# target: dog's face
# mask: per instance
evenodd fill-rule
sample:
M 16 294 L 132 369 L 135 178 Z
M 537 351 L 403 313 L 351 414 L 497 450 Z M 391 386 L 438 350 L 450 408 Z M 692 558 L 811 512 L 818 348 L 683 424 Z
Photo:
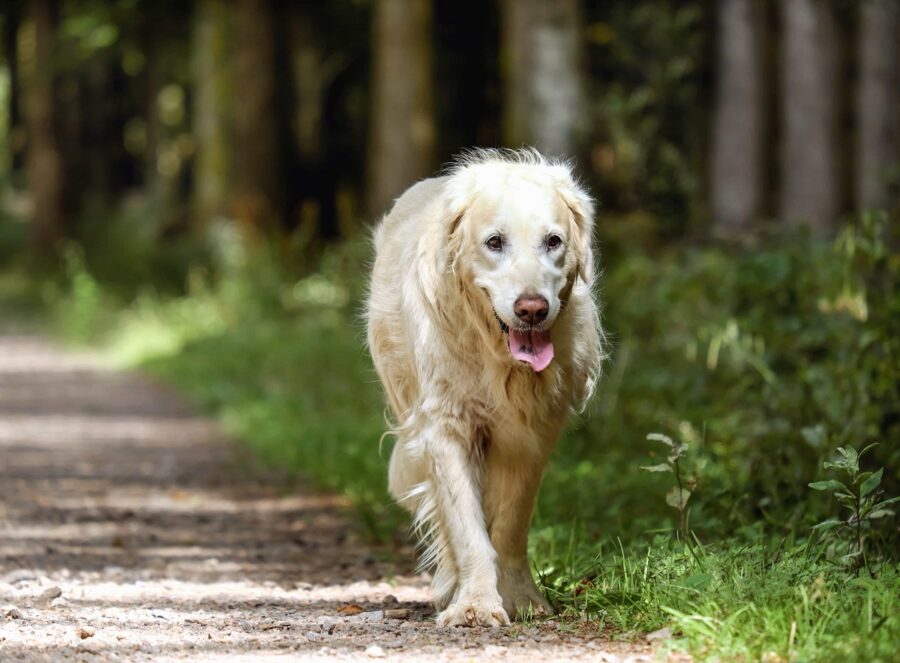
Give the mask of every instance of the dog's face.
M 577 193 L 590 204 L 580 190 L 568 191 L 550 168 L 505 173 L 502 183 L 480 182 L 478 194 L 461 221 L 465 226 L 461 254 L 476 289 L 485 295 L 498 321 L 498 333 L 507 333 L 511 357 L 530 365 L 536 372 L 545 369 L 553 359 L 552 327 L 563 309 L 578 274 L 587 279 L 590 267 L 590 210 L 580 209 L 583 202 L 566 194 Z

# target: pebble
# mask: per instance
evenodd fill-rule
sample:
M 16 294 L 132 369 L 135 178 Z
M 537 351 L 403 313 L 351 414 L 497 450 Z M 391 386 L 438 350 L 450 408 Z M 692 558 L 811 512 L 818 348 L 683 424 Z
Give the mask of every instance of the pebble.
M 77 633 L 78 637 L 83 640 L 94 636 L 96 634 L 93 630 L 86 628 L 78 628 Z
M 5 611 L 5 616 L 9 619 L 21 619 L 23 615 L 20 610 L 15 607 L 11 607 Z
M 386 612 L 379 610 L 375 611 L 371 611 L 359 613 L 356 615 L 350 618 L 351 621 L 356 622 L 370 623 L 383 621 Z
M 365 654 L 371 658 L 384 658 L 386 655 L 384 651 L 380 646 L 376 645 L 371 645 L 365 649 Z
M 41 593 L 39 598 L 50 601 L 51 600 L 60 597 L 62 594 L 62 590 L 57 586 L 52 586 Z
M 387 609 L 383 611 L 384 618 L 388 619 L 405 620 L 409 618 L 409 610 L 404 608 L 398 608 L 396 609 Z

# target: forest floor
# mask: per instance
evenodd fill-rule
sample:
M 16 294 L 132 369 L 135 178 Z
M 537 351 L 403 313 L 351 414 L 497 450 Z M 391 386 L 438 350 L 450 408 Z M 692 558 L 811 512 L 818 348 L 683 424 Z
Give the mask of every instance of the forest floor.
M 291 489 L 265 478 L 240 445 L 228 439 L 211 420 L 194 414 L 174 393 L 144 377 L 109 369 L 96 357 L 64 350 L 31 335 L 0 334 L 0 659 L 5 661 L 184 660 L 230 661 L 275 658 L 290 660 L 354 659 L 552 661 L 649 661 L 655 658 L 651 642 L 613 642 L 598 637 L 596 627 L 552 620 L 497 629 L 438 628 L 433 621 L 426 578 L 411 573 L 412 551 L 399 555 L 364 542 L 357 534 L 342 498 Z

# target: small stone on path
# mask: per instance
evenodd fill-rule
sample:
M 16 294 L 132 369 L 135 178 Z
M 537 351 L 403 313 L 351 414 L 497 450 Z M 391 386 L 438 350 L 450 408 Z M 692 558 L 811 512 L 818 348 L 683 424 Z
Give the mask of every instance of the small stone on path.
M 384 651 L 380 646 L 376 645 L 371 645 L 365 649 L 365 654 L 371 658 L 384 658 L 386 655 Z

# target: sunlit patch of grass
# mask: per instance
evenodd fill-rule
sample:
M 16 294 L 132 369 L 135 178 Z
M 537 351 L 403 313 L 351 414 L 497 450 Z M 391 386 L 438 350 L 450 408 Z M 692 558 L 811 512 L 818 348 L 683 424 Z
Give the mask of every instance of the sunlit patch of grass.
M 616 541 L 601 545 L 585 545 L 585 537 L 574 527 L 565 534 L 558 528 L 548 527 L 534 533 L 531 543 L 536 572 L 548 597 L 562 613 L 632 637 L 666 627 L 671 634 L 670 649 L 686 651 L 702 660 L 820 660 L 895 661 L 896 643 L 900 637 L 900 578 L 896 565 L 884 562 L 873 577 L 856 578 L 837 567 L 822 544 L 799 543 L 778 548 L 763 542 L 748 545 L 722 544 L 695 547 L 693 553 L 669 536 L 658 536 L 651 546 L 626 548 Z

